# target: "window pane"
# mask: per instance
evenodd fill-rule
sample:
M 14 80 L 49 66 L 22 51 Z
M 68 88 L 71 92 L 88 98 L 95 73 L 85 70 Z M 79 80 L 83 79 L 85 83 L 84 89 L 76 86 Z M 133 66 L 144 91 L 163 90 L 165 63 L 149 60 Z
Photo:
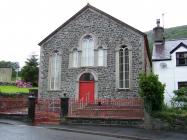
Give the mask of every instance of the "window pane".
M 82 65 L 85 66 L 93 66 L 94 62 L 94 43 L 93 38 L 89 35 L 88 35 L 84 37 L 82 43 Z
M 183 87 L 187 87 L 187 82 L 178 82 L 178 89 L 179 89 Z
M 123 88 L 124 86 L 123 85 L 123 81 L 121 79 L 119 82 L 119 88 Z
M 127 47 L 125 50 L 125 88 L 129 88 L 129 53 Z
M 123 72 L 124 68 L 124 60 L 123 53 L 124 55 L 123 49 L 120 49 L 119 54 L 119 86 L 120 88 L 124 88 L 124 70 Z
M 85 48 L 87 48 L 86 44 L 86 40 L 84 39 L 83 38 L 82 49 L 82 65 L 85 66 L 86 64 L 86 58 L 87 60 L 86 55 L 87 49 Z
M 179 64 L 184 65 L 185 63 L 185 59 L 183 58 L 179 58 Z
M 125 80 L 125 87 L 128 88 L 129 88 L 129 80 Z
M 176 53 L 176 64 L 179 65 L 187 65 L 187 53 L 185 52 L 179 52 L 181 53 Z
M 93 75 L 89 73 L 84 73 L 82 76 L 81 74 L 80 81 L 93 81 L 94 79 Z
M 73 49 L 73 67 L 78 67 L 78 52 L 76 48 L 74 51 Z
M 50 89 L 55 90 L 59 89 L 60 87 L 60 82 L 61 76 L 60 78 L 61 72 L 61 58 L 56 52 L 55 55 L 54 53 L 52 57 L 51 55 L 50 61 L 51 60 L 49 65 L 50 69 L 49 74 L 50 78 L 49 76 L 49 81 Z
M 187 53 L 184 53 L 184 57 L 187 58 Z
M 98 66 L 103 66 L 104 64 L 104 50 L 101 48 L 99 48 L 98 53 Z

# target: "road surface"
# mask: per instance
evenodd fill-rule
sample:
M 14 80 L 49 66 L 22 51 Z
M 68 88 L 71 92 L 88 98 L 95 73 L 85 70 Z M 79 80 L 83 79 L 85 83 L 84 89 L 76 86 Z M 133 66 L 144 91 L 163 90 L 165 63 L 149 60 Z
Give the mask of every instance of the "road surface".
M 57 130 L 54 130 L 41 127 L 34 126 L 20 125 L 1 124 L 0 125 L 0 140 L 123 140 L 119 138 L 118 138 L 103 136 L 87 134 L 78 133 L 61 131 Z

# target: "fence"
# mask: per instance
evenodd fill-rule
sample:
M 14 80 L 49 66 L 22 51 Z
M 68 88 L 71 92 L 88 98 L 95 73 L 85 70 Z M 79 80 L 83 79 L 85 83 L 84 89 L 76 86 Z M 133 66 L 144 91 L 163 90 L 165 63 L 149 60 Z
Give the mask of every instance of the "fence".
M 80 100 L 72 99 L 69 100 L 69 111 L 68 116 L 70 117 L 89 118 L 93 118 L 118 119 L 143 119 L 144 117 L 144 103 L 142 99 L 138 98 L 130 98 L 126 99 L 97 99 L 92 103 L 84 102 Z

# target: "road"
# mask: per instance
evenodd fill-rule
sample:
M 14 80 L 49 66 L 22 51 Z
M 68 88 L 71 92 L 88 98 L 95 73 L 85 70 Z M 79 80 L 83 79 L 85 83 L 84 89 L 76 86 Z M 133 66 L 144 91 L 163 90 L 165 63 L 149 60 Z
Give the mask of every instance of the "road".
M 102 136 L 87 134 L 76 133 L 72 132 L 68 132 L 56 130 L 48 129 L 46 128 L 33 126 L 19 125 L 0 124 L 0 140 L 123 140 L 119 138 L 118 138 Z

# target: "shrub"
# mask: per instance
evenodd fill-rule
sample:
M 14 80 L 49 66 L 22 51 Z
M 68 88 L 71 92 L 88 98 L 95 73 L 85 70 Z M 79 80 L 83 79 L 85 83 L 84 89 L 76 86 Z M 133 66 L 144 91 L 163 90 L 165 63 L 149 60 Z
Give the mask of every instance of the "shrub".
M 139 78 L 140 95 L 144 98 L 145 106 L 146 110 L 149 112 L 161 110 L 163 106 L 164 100 L 164 93 L 165 85 L 161 83 L 158 79 L 158 76 L 152 73 L 148 75 L 144 74 L 141 74 Z
M 175 95 L 172 99 L 173 106 L 175 107 L 186 108 L 187 110 L 187 87 L 183 87 L 177 90 L 174 90 Z
M 184 123 L 185 121 L 187 125 L 187 111 L 183 109 L 174 108 L 170 108 L 165 106 L 163 109 L 164 110 L 153 112 L 152 114 L 154 117 L 159 118 L 166 121 L 172 125 L 174 125 L 176 120 L 184 120 Z
M 17 80 L 16 82 L 16 86 L 19 87 L 23 88 L 21 87 L 27 88 L 31 88 L 32 86 L 33 85 L 29 82 L 26 82 L 21 80 Z

